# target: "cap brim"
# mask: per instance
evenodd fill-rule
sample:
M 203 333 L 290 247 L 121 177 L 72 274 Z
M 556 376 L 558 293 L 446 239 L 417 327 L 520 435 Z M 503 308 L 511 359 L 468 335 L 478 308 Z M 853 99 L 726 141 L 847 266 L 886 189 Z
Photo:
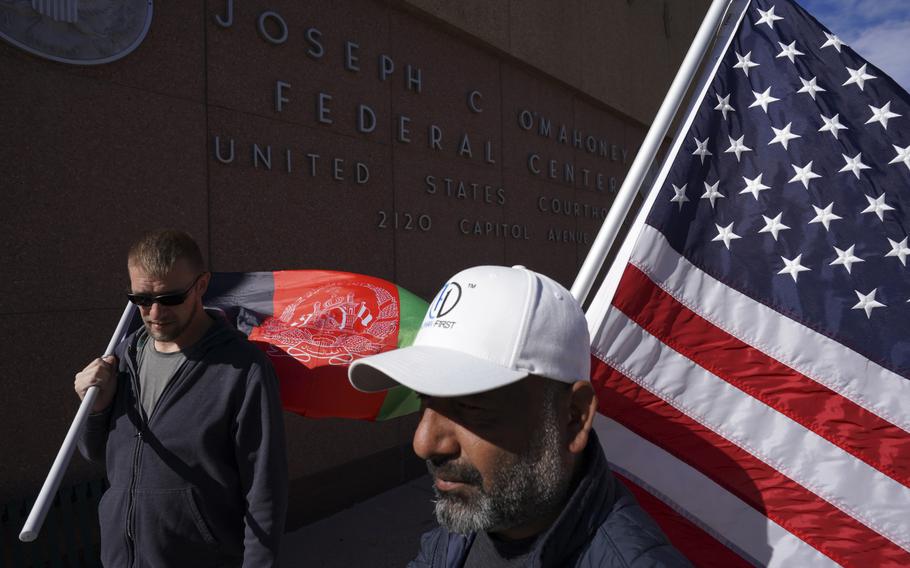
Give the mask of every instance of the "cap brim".
M 350 365 L 348 373 L 351 384 L 357 389 L 364 392 L 375 392 L 389 389 L 400 384 L 422 394 L 440 397 L 454 397 L 486 392 L 518 381 L 528 376 L 530 372 L 513 370 L 461 352 L 443 348 L 427 346 L 411 346 L 356 360 Z

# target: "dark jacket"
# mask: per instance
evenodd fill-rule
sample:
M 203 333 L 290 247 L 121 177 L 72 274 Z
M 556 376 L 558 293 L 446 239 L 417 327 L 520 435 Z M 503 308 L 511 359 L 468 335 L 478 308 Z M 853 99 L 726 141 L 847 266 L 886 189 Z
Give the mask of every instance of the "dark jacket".
M 553 568 L 573 567 L 611 567 L 690 566 L 689 562 L 670 544 L 660 529 L 640 506 L 628 490 L 611 473 L 597 437 L 593 432 L 584 454 L 584 470 L 569 500 L 557 520 L 536 543 L 525 566 Z M 409 568 L 462 568 L 475 535 L 458 535 L 439 527 L 423 535 L 418 557 L 409 564 Z
M 137 354 L 148 337 L 142 327 L 118 347 L 119 370 L 117 391 L 112 405 L 103 413 L 91 416 L 78 447 L 87 460 L 105 463 L 110 486 L 99 502 L 102 563 L 108 567 L 157 567 L 274 566 L 285 519 L 287 496 L 287 468 L 283 419 L 277 380 L 270 363 L 260 350 L 218 318 L 202 340 L 185 352 L 187 359 L 167 385 L 151 415 L 147 417 L 139 402 Z

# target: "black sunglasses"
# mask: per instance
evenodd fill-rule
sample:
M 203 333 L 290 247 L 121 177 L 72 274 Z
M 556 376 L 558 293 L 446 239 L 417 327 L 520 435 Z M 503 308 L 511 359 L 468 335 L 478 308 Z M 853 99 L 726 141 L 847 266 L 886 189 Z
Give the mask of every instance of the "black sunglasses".
M 151 307 L 154 303 L 158 303 L 163 306 L 174 306 L 181 305 L 185 300 L 190 291 L 196 284 L 201 276 L 206 273 L 199 274 L 190 286 L 186 288 L 183 292 L 171 293 L 154 296 L 143 294 L 138 294 L 128 293 L 127 296 L 129 301 L 134 304 L 143 307 Z

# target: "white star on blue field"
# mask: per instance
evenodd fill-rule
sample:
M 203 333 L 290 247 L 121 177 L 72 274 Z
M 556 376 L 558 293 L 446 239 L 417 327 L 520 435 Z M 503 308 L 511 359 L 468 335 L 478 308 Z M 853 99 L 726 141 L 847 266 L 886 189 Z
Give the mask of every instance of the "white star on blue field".
M 905 89 L 910 90 L 910 57 L 907 56 L 905 47 L 910 35 L 910 0 L 798 0 L 798 2 L 818 20 L 860 55 L 887 73 Z

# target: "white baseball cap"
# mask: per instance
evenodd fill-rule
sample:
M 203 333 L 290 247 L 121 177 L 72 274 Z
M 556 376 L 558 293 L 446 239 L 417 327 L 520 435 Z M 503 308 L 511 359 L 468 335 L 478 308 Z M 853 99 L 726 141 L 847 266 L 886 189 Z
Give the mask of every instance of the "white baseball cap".
M 590 345 L 586 320 L 578 303 L 564 287 L 548 277 L 522 267 L 478 266 L 459 272 L 446 283 L 431 303 L 412 346 L 356 360 L 349 366 L 349 379 L 356 389 L 366 392 L 382 391 L 401 384 L 417 392 L 431 396 L 450 397 L 486 392 L 515 382 L 533 374 L 568 383 L 590 379 Z

